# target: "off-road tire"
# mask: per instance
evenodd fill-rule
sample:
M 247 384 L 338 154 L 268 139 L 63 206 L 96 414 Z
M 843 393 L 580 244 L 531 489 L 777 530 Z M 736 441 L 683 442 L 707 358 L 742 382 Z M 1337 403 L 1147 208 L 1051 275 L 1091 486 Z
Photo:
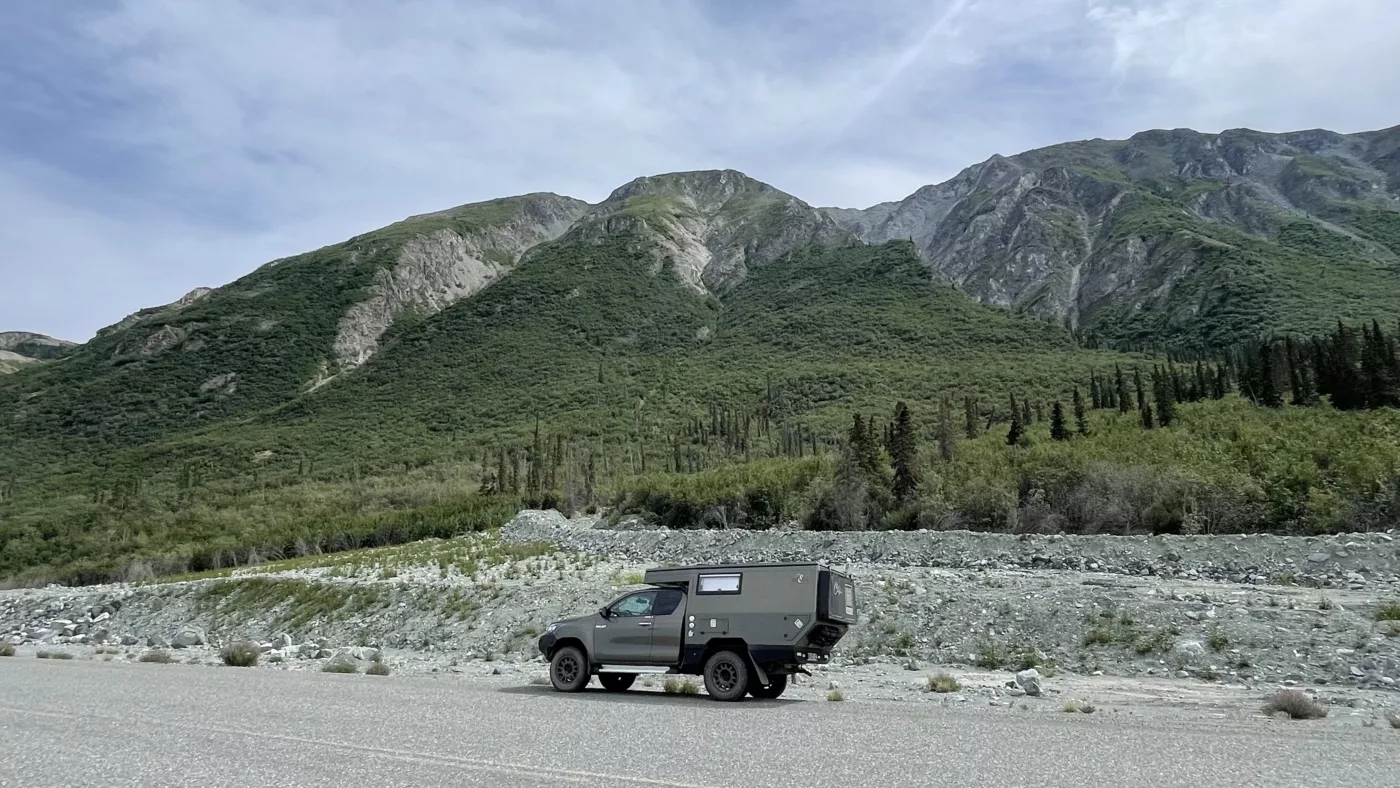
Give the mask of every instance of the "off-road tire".
M 769 674 L 770 684 L 765 687 L 756 683 L 751 684 L 748 691 L 751 696 L 757 699 L 776 699 L 784 692 L 788 684 L 788 676 L 784 674 Z
M 587 686 L 591 676 L 587 656 L 579 649 L 571 645 L 560 649 L 554 654 L 550 664 L 550 679 L 554 689 L 563 692 L 579 692 Z
M 748 691 L 750 684 L 750 671 L 746 658 L 732 651 L 719 651 L 708 659 L 704 668 L 704 681 L 707 694 L 715 700 L 730 702 L 742 700 Z
M 628 690 L 635 683 L 636 675 L 632 674 L 618 673 L 599 673 L 599 680 L 604 689 L 611 692 L 620 692 Z

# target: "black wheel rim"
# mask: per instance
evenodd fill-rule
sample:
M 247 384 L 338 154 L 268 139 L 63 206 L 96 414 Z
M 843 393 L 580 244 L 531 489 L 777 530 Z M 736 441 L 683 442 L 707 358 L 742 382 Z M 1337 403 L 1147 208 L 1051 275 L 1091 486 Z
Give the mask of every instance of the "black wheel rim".
M 567 685 L 573 684 L 579 676 L 579 665 L 577 659 L 570 655 L 562 656 L 556 663 L 555 668 L 556 676 L 560 683 Z
M 738 681 L 738 674 L 737 667 L 729 661 L 720 661 L 713 669 L 713 681 L 717 690 L 723 693 L 728 693 L 734 689 Z

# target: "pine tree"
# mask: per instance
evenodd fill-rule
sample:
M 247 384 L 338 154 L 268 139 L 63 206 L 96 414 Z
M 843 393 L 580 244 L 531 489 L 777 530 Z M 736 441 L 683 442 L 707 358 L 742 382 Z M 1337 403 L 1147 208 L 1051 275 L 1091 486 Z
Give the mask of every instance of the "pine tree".
M 969 396 L 965 398 L 964 410 L 965 408 L 965 434 L 968 439 L 973 439 L 977 438 L 979 433 L 978 416 L 978 409 L 976 401 L 973 397 Z
M 1363 329 L 1364 341 L 1361 356 L 1361 379 L 1366 407 L 1371 408 L 1400 407 L 1400 369 L 1397 365 L 1394 349 L 1380 328 L 1378 321 L 1373 321 L 1369 330 Z
M 1140 409 L 1140 415 L 1143 427 L 1149 430 L 1154 429 L 1154 423 L 1153 414 L 1150 406 L 1144 402 Z
M 1168 372 L 1159 373 L 1154 366 L 1153 376 L 1157 423 L 1162 427 L 1169 427 L 1174 421 L 1175 390 L 1171 382 L 1167 378 Z
M 1256 373 L 1258 380 L 1258 397 L 1260 404 L 1273 408 L 1280 408 L 1283 404 L 1283 398 L 1276 383 L 1276 377 L 1274 358 L 1274 348 L 1272 342 L 1265 342 L 1260 346 L 1258 364 Z
M 1076 430 L 1079 435 L 1087 437 L 1089 434 L 1089 430 L 1084 407 L 1084 403 L 1077 386 L 1073 393 L 1073 403 L 1076 426 Z
M 953 447 L 954 439 L 953 407 L 950 399 L 946 396 L 941 401 L 938 433 L 939 453 L 944 463 L 953 461 L 954 451 Z
M 896 502 L 902 506 L 912 501 L 917 493 L 919 482 L 917 474 L 917 447 L 912 415 L 904 403 L 900 401 L 896 407 L 895 421 L 891 431 L 891 443 L 890 452 L 894 472 L 891 490 Z
M 1070 437 L 1070 433 L 1066 426 L 1063 407 L 1060 401 L 1056 400 L 1052 406 L 1050 434 L 1052 440 L 1059 441 L 1067 441 Z
M 1023 400 L 1022 405 L 1022 421 L 1023 425 L 1028 426 L 1035 422 L 1031 405 L 1029 400 Z
M 1103 405 L 1103 400 L 1098 379 L 1095 373 L 1091 372 L 1091 407 L 1095 410 L 1100 409 Z
M 1141 375 L 1139 370 L 1135 368 L 1133 373 L 1138 409 L 1141 410 L 1147 405 Z
M 1129 412 L 1131 406 L 1126 383 L 1120 367 L 1115 364 L 1115 395 L 1119 412 L 1125 414 Z
M 1010 399 L 1010 424 L 1006 440 L 1008 445 L 1015 446 L 1019 444 L 1024 433 L 1024 427 L 1021 418 L 1021 413 L 1013 394 Z

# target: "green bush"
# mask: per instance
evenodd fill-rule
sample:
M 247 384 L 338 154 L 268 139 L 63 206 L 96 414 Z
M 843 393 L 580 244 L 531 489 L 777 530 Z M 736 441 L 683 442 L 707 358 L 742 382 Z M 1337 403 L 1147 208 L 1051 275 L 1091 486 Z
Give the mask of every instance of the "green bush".
M 386 663 L 377 660 L 369 666 L 365 672 L 367 675 L 382 676 L 390 675 L 390 668 Z
M 1302 691 L 1289 689 L 1280 691 L 1268 698 L 1263 708 L 1264 712 L 1271 715 L 1282 712 L 1292 719 L 1319 719 L 1328 716 L 1328 707 Z
M 940 673 L 927 678 L 925 687 L 926 691 L 936 693 L 949 693 L 956 692 L 961 689 L 961 686 L 955 677 L 945 673 Z
M 15 655 L 16 651 L 14 646 L 10 644 L 0 645 L 0 657 L 12 657 Z
M 224 665 L 238 667 L 252 667 L 257 665 L 261 652 L 257 644 L 249 641 L 239 641 L 226 646 L 219 652 Z

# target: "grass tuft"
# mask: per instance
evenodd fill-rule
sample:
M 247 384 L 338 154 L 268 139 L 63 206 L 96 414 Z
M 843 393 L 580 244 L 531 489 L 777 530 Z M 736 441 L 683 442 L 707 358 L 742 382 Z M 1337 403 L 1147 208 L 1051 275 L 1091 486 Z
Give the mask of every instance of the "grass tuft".
M 51 659 L 66 660 L 73 659 L 72 653 L 57 651 L 49 651 L 45 650 L 37 652 L 36 657 L 40 659 Z
M 169 652 L 162 650 L 153 650 L 145 653 L 139 658 L 139 662 L 146 663 L 170 664 L 175 660 Z
M 1400 601 L 1386 603 L 1380 606 L 1375 615 L 1376 621 L 1400 621 Z
M 928 677 L 926 681 L 926 691 L 936 693 L 949 693 L 956 692 L 961 689 L 961 686 L 955 677 L 945 673 L 940 673 L 933 676 Z
M 1385 718 L 1392 729 L 1400 729 L 1400 711 L 1387 711 L 1385 714 Z
M 390 675 L 390 669 L 387 664 L 382 661 L 377 660 L 365 671 L 366 675 L 383 676 Z
M 8 644 L 0 646 L 0 657 L 13 657 L 15 654 L 15 646 Z
M 1326 717 L 1328 713 L 1328 707 L 1302 691 L 1289 689 L 1277 692 L 1266 700 L 1263 710 L 1266 714 L 1272 715 L 1281 712 L 1286 713 L 1290 719 L 1318 719 Z
M 696 695 L 699 691 L 699 685 L 693 680 L 688 678 L 684 679 L 676 677 L 668 677 L 663 684 L 663 691 L 667 694 Z
M 1076 700 L 1067 700 L 1062 707 L 1062 711 L 1068 713 L 1077 713 L 1090 714 L 1094 713 L 1097 709 L 1093 704 Z
M 244 667 L 252 667 L 257 665 L 261 653 L 257 644 L 247 641 L 238 641 L 224 647 L 219 654 L 225 666 Z
M 350 662 L 342 660 L 334 660 L 327 663 L 322 667 L 321 671 L 327 673 L 350 674 L 359 672 L 358 667 Z
M 827 701 L 834 702 L 841 702 L 845 700 L 844 692 L 838 688 L 829 691 L 826 696 Z

